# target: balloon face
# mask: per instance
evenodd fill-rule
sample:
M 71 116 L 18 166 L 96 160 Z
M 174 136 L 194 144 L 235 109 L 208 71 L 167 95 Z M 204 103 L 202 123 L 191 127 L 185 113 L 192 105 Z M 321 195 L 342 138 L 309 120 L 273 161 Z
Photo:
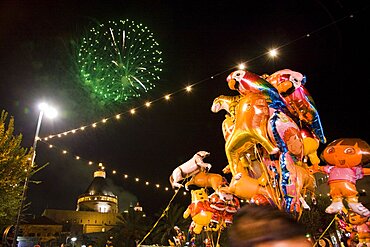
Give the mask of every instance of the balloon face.
M 208 199 L 208 195 L 204 188 L 197 190 L 192 190 L 191 192 L 192 198 L 192 202 L 201 201 L 207 201 Z
M 284 151 L 288 151 L 292 154 L 297 158 L 301 159 L 303 155 L 303 143 L 301 133 L 299 128 L 295 122 L 285 114 L 282 112 L 275 112 L 273 116 L 270 118 L 269 122 L 271 123 L 274 117 L 274 124 L 268 124 L 268 132 L 270 137 L 274 137 L 274 140 L 277 144 L 280 149 Z
M 297 88 L 301 86 L 301 85 L 305 83 L 305 77 L 301 73 L 288 69 L 284 69 L 276 72 L 271 75 L 269 81 L 271 80 L 273 84 L 278 85 L 278 84 L 288 80 L 292 82 L 293 83 L 295 88 Z
M 359 146 L 357 142 L 353 143 L 349 142 L 345 142 L 344 143 L 345 139 L 342 139 L 335 141 L 328 145 L 324 150 L 321 156 L 327 164 L 335 166 L 341 168 L 347 168 L 356 166 L 361 164 L 362 160 L 363 152 Z
M 267 78 L 268 81 L 277 89 L 278 89 L 279 93 L 284 97 L 292 92 L 297 88 L 301 86 L 304 81 L 304 77 L 301 73 L 287 69 L 283 69 L 274 73 L 268 77 Z
M 289 128 L 284 134 L 284 138 L 286 142 L 288 149 L 291 153 L 298 157 L 302 157 L 303 147 L 302 139 L 299 132 L 295 129 L 293 128 Z
M 239 83 L 243 78 L 245 74 L 245 71 L 241 70 L 238 70 L 230 74 L 227 78 L 228 85 L 230 89 L 234 90 L 238 90 L 238 85 Z
M 358 214 L 354 212 L 351 212 L 349 215 L 349 222 L 352 224 L 357 225 L 365 223 L 368 219 L 368 217 L 365 217 Z

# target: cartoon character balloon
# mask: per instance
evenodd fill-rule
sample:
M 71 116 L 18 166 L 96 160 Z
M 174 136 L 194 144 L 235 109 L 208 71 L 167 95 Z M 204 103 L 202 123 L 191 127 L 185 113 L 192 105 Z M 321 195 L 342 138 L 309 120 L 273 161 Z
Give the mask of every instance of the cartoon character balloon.
M 282 97 L 290 113 L 301 121 L 322 143 L 326 143 L 326 140 L 321 123 L 319 115 L 312 97 L 304 86 L 306 82 L 306 77 L 300 73 L 289 69 L 284 69 L 276 72 L 266 78 L 266 80 L 274 86 Z
M 169 180 L 173 189 L 178 188 L 184 187 L 183 186 L 180 182 L 187 178 L 192 176 L 202 171 L 206 170 L 208 171 L 212 166 L 212 165 L 203 161 L 204 158 L 209 157 L 210 153 L 206 151 L 198 151 L 197 153 L 193 155 L 193 157 L 184 163 L 179 166 L 175 168 L 170 176 Z
M 220 228 L 218 227 L 225 228 L 232 224 L 233 220 L 233 216 L 237 211 L 240 207 L 240 203 L 238 198 L 232 194 L 231 193 L 227 193 L 217 190 L 209 196 L 210 203 L 210 207 L 214 209 L 214 213 L 212 218 L 211 223 L 214 223 L 214 230 L 218 230 Z
M 233 90 L 237 90 L 241 95 L 246 95 L 252 93 L 261 93 L 266 100 L 270 108 L 276 110 L 283 110 L 281 111 L 287 110 L 287 108 L 284 101 L 280 95 L 277 89 L 273 87 L 270 83 L 260 76 L 249 71 L 245 70 L 238 70 L 231 73 L 226 79 L 228 84 L 229 88 Z
M 210 201 L 209 203 L 208 195 L 203 187 L 200 189 L 191 191 L 192 199 L 192 203 L 191 203 L 183 214 L 183 216 L 186 220 L 190 215 L 193 221 L 192 231 L 196 234 L 200 234 L 202 232 L 203 228 L 208 226 L 211 221 L 213 214 L 213 210 L 210 206 Z
M 369 217 L 365 217 L 358 214 L 354 212 L 349 211 L 348 217 L 350 225 L 346 228 L 351 232 L 351 239 L 355 239 L 357 237 L 359 243 L 358 243 L 356 247 L 369 246 L 370 246 L 370 222 L 368 221 Z
M 219 174 L 202 171 L 192 176 L 190 180 L 185 184 L 185 189 L 188 190 L 190 185 L 194 185 L 200 187 L 207 188 L 211 188 L 215 191 L 220 187 L 226 184 L 227 184 L 227 179 Z
M 325 166 L 316 166 L 314 170 L 328 174 L 328 181 L 330 189 L 330 195 L 332 199 L 332 203 L 325 209 L 326 213 L 333 214 L 340 212 L 344 208 L 343 199 L 347 201 L 349 208 L 354 212 L 362 216 L 366 217 L 370 216 L 370 211 L 358 201 L 358 192 L 356 188 L 356 181 L 363 178 L 364 175 L 370 175 L 370 168 L 364 168 L 361 166 L 370 162 L 370 147 L 368 143 L 361 139 L 355 138 L 342 138 L 334 141 L 327 145 L 321 154 L 321 159 L 328 164 Z

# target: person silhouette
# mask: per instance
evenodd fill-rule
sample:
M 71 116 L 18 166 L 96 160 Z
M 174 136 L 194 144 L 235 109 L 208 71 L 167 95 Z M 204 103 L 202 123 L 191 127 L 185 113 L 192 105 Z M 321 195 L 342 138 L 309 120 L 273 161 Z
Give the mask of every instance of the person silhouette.
M 228 231 L 228 239 L 229 247 L 291 247 L 309 247 L 314 245 L 306 238 L 306 231 L 303 225 L 298 222 L 288 213 L 270 205 L 264 205 L 248 204 L 241 207 L 234 216 L 233 222 Z

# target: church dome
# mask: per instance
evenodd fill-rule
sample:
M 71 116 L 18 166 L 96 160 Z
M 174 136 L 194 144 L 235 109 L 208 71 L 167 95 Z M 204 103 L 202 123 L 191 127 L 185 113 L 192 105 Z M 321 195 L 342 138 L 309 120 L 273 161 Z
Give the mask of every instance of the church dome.
M 118 200 L 117 196 L 113 194 L 108 185 L 106 179 L 106 174 L 104 170 L 94 171 L 94 178 L 88 187 L 84 194 L 80 195 L 78 198 L 77 207 L 77 211 L 95 211 L 105 213 L 111 212 L 116 213 L 118 212 Z
M 102 195 L 111 196 L 115 197 L 115 196 L 109 187 L 106 180 L 105 171 L 95 171 L 94 174 L 94 178 L 93 180 L 88 187 L 84 194 L 93 195 Z

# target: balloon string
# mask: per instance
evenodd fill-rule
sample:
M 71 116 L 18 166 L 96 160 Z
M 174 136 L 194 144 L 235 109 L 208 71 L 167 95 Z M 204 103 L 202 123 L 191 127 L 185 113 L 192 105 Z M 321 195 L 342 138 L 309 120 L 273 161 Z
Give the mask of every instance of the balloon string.
M 219 246 L 219 244 L 222 228 L 221 230 L 221 226 L 218 231 L 217 239 L 216 246 L 217 247 Z
M 158 224 L 161 219 L 165 216 L 167 211 L 168 211 L 171 204 L 174 199 L 178 193 L 180 189 L 178 189 L 178 191 L 177 189 L 169 202 L 167 206 L 164 210 L 161 215 L 150 230 L 138 244 L 137 246 L 140 246 L 152 232 Z M 184 179 L 183 182 L 185 181 Z
M 316 246 L 319 241 L 324 235 L 330 227 L 334 221 L 337 217 L 337 214 L 336 214 L 328 226 L 323 233 L 322 233 L 313 246 L 314 247 Z
M 214 241 L 211 233 L 207 231 L 206 234 L 206 238 L 210 240 L 211 242 L 211 246 L 214 247 L 215 245 L 214 246 Z
M 270 190 L 266 190 L 271 199 L 272 198 L 275 204 L 280 208 L 280 206 L 279 202 L 277 198 L 278 196 L 276 195 L 280 193 L 275 189 L 273 187 L 270 180 L 270 176 L 265 165 L 262 161 L 262 159 L 261 155 L 256 146 L 255 147 L 255 155 L 257 155 L 258 160 L 264 172 L 268 178 L 267 182 L 269 187 L 270 187 L 271 191 L 275 191 L 275 192 L 272 196 L 269 191 Z
M 301 207 L 298 213 L 297 221 L 299 221 L 303 213 L 303 208 Z M 305 196 L 307 192 L 307 188 L 304 188 L 302 193 L 299 193 L 301 194 L 297 196 L 304 198 L 303 199 L 304 200 L 305 200 L 304 197 L 304 194 Z

